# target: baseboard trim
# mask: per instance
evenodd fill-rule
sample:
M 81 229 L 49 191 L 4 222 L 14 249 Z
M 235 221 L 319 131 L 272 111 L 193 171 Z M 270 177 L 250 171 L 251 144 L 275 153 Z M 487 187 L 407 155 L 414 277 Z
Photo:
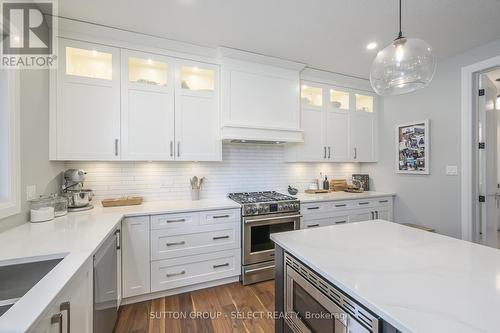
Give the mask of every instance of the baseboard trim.
M 163 291 L 146 294 L 122 299 L 121 305 L 126 305 L 150 300 L 183 293 L 217 286 L 231 283 L 236 282 L 240 280 L 240 275 L 232 277 L 196 284 L 167 290 Z

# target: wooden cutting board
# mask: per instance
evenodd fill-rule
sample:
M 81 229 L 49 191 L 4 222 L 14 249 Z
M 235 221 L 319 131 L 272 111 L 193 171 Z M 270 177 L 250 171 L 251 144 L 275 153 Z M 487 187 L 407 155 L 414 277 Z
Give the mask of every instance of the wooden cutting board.
M 305 192 L 306 193 L 311 194 L 328 193 L 329 193 L 329 190 L 320 189 L 314 190 L 310 189 L 306 189 Z
M 138 205 L 142 204 L 143 200 L 143 197 L 137 196 L 129 196 L 131 197 L 127 197 L 112 199 L 104 199 L 100 202 L 102 203 L 103 207 L 112 207 L 123 206 Z

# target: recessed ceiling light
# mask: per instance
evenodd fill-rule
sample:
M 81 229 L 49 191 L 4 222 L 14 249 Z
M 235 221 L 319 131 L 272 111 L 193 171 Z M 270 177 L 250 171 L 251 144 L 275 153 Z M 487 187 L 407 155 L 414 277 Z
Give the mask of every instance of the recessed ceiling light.
M 368 50 L 372 50 L 376 48 L 377 47 L 377 43 L 373 42 L 372 42 L 368 44 L 367 43 L 366 49 Z

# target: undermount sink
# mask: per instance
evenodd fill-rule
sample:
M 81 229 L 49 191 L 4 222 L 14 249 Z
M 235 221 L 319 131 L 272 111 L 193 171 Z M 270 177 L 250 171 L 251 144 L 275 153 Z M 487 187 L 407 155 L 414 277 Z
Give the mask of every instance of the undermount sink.
M 0 317 L 9 309 L 35 285 L 57 265 L 63 258 L 54 259 L 17 264 L 0 266 Z

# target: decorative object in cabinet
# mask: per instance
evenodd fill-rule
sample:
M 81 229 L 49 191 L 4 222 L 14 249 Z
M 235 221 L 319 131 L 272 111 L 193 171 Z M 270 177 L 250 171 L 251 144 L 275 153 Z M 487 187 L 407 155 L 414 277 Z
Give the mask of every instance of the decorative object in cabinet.
M 350 99 L 350 97 L 349 92 L 342 91 L 333 89 L 330 89 L 330 103 L 332 108 L 347 111 L 349 111 Z
M 373 96 L 359 94 L 355 94 L 356 102 L 356 111 L 359 112 L 367 112 L 372 113 L 373 111 Z
M 181 66 L 181 88 L 194 91 L 214 91 L 215 87 L 215 79 L 214 70 L 209 69 L 201 68 L 197 66 Z
M 154 60 L 150 58 L 146 59 L 141 58 L 137 57 L 128 57 L 128 78 L 129 82 L 134 83 L 153 85 L 163 86 L 167 86 L 168 80 L 168 64 L 164 62 Z
M 323 99 L 322 88 L 318 87 L 312 87 L 305 84 L 304 83 L 301 87 L 301 97 L 302 105 L 305 106 L 314 106 L 321 107 L 323 104 Z

